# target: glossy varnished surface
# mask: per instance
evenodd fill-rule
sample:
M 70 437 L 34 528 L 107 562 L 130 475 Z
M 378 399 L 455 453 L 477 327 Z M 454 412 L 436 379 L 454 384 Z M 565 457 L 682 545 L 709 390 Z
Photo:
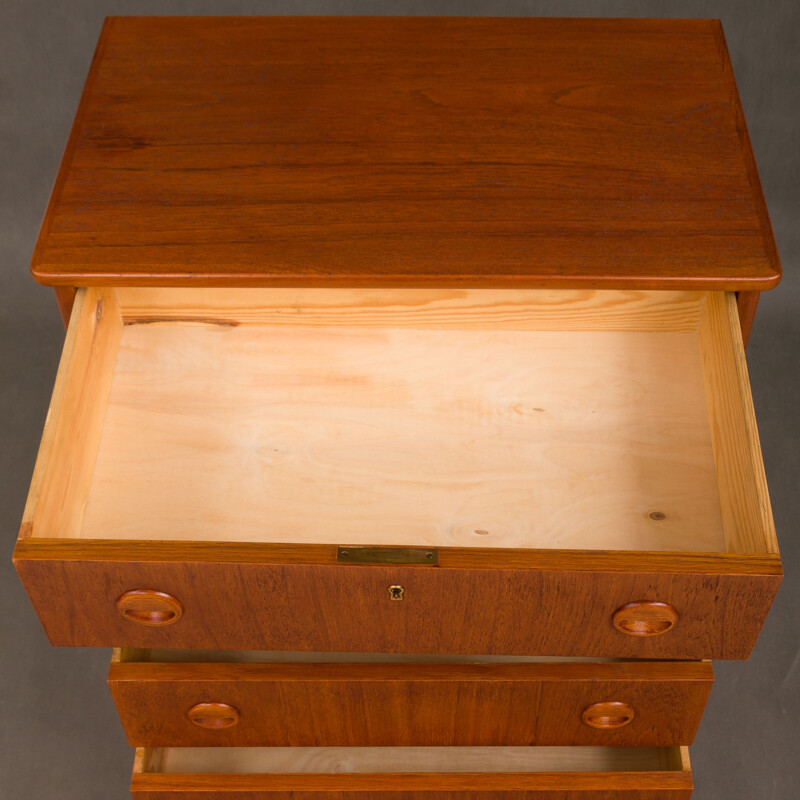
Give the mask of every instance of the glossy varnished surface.
M 33 273 L 44 283 L 67 285 L 152 283 L 327 285 L 383 284 L 617 286 L 764 289 L 777 283 L 780 267 L 719 23 L 707 20 L 622 20 L 374 18 L 246 18 L 113 18 L 106 24 L 33 261 Z
M 108 681 L 131 746 L 409 746 L 516 745 L 589 745 L 660 746 L 692 743 L 713 681 L 711 662 L 519 663 L 328 663 L 324 657 L 317 663 L 193 663 L 190 654 L 186 663 L 150 661 L 112 661 Z M 613 729 L 607 718 L 623 704 L 629 716 L 628 723 Z M 203 729 L 195 719 L 202 712 L 212 721 Z M 197 710 L 200 703 L 213 708 Z
M 783 575 L 778 555 L 608 553 L 548 550 L 440 549 L 438 567 L 336 564 L 336 546 L 237 544 L 27 539 L 19 540 L 15 553 L 17 568 L 51 643 L 63 645 L 384 652 L 522 654 L 650 658 L 748 658 Z M 131 588 L 158 589 L 178 598 L 186 611 L 177 624 L 158 627 L 134 624 L 117 613 L 117 597 Z M 671 603 L 681 615 L 679 623 L 664 635 L 640 637 L 623 634 L 613 627 L 612 616 L 621 605 L 640 599 Z M 392 602 L 386 589 L 393 584 L 406 588 L 403 602 Z

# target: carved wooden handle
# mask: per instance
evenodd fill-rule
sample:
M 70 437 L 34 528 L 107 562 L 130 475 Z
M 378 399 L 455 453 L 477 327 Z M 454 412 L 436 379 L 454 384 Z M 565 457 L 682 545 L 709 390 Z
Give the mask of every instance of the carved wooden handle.
M 588 726 L 597 729 L 608 730 L 620 728 L 630 723 L 636 715 L 634 711 L 627 703 L 615 701 L 607 701 L 590 705 L 582 712 L 582 722 Z
M 172 624 L 178 621 L 183 613 L 183 606 L 176 598 L 168 594 L 152 590 L 133 590 L 124 593 L 117 601 L 117 608 L 119 612 L 125 619 L 138 624 L 150 626 L 160 626 Z
M 187 717 L 196 726 L 208 729 L 222 729 L 232 727 L 239 722 L 239 712 L 235 707 L 222 703 L 210 702 L 206 703 L 199 703 L 188 710 Z
M 665 603 L 652 601 L 639 601 L 626 604 L 617 610 L 613 616 L 613 625 L 620 632 L 634 636 L 653 636 L 665 633 L 674 627 L 679 617 L 677 611 L 670 605 Z

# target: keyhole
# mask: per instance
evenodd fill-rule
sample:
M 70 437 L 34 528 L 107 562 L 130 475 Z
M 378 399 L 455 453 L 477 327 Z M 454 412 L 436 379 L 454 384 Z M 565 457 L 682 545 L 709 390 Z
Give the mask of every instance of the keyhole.
M 390 599 L 394 601 L 404 600 L 404 588 L 399 585 L 393 585 L 389 587 Z

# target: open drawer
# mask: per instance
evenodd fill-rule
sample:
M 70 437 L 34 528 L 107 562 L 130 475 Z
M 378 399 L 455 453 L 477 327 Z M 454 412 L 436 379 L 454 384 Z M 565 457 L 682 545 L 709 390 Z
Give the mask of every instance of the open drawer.
M 656 746 L 692 744 L 714 679 L 711 662 L 620 662 L 514 656 L 419 656 L 241 651 L 130 650 L 115 650 L 107 679 L 130 744 L 143 747 L 267 746 L 340 747 L 511 745 L 585 745 Z
M 228 797 L 277 800 L 311 800 L 324 796 L 357 800 L 375 797 L 384 800 L 483 800 L 532 798 L 554 800 L 625 798 L 629 800 L 688 800 L 692 792 L 692 779 L 687 748 L 554 747 L 389 747 L 381 748 L 174 748 L 137 750 L 131 788 L 134 800 L 154 800 L 184 797 Z
M 782 577 L 733 294 L 699 292 L 363 290 L 90 289 L 78 292 L 15 555 L 17 568 L 53 645 L 421 653 L 467 653 L 658 658 L 745 658 L 753 646 Z

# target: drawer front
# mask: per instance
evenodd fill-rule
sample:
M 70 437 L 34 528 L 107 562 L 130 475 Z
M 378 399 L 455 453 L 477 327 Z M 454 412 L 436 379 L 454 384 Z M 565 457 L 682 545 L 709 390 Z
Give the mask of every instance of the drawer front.
M 321 796 L 343 800 L 493 800 L 591 800 L 689 800 L 693 788 L 687 748 L 555 748 L 354 748 L 283 748 L 143 749 L 137 751 L 131 788 L 134 800 L 216 800 L 221 797 L 242 800 L 315 800 Z
M 445 663 L 193 663 L 114 662 L 109 670 L 109 685 L 131 746 L 153 747 L 258 746 L 315 746 L 616 745 L 677 745 L 692 743 L 714 679 L 710 662 L 449 664 Z
M 715 557 L 554 551 L 478 555 L 461 551 L 440 551 L 437 567 L 350 565 L 336 563 L 336 548 L 305 548 L 301 557 L 308 563 L 292 563 L 284 548 L 252 544 L 213 545 L 116 542 L 27 542 L 17 545 L 17 567 L 51 642 L 55 645 L 411 653 L 460 653 L 686 659 L 748 657 L 780 583 L 780 569 L 767 558 L 732 557 L 726 561 Z M 153 620 L 124 605 L 131 591 L 155 595 Z M 393 601 L 390 587 L 403 587 L 402 601 Z M 675 611 L 673 618 L 657 618 L 666 605 Z M 180 611 L 174 614 L 171 598 L 177 599 Z
M 52 643 L 61 645 L 424 653 L 468 653 L 673 659 L 746 658 L 754 645 L 782 576 L 733 296 L 719 293 L 542 292 L 452 295 L 432 289 L 400 293 L 202 293 L 89 289 L 78 293 L 15 555 L 16 565 Z M 491 368 L 480 381 L 453 361 L 454 346 L 466 364 L 477 346 Z

